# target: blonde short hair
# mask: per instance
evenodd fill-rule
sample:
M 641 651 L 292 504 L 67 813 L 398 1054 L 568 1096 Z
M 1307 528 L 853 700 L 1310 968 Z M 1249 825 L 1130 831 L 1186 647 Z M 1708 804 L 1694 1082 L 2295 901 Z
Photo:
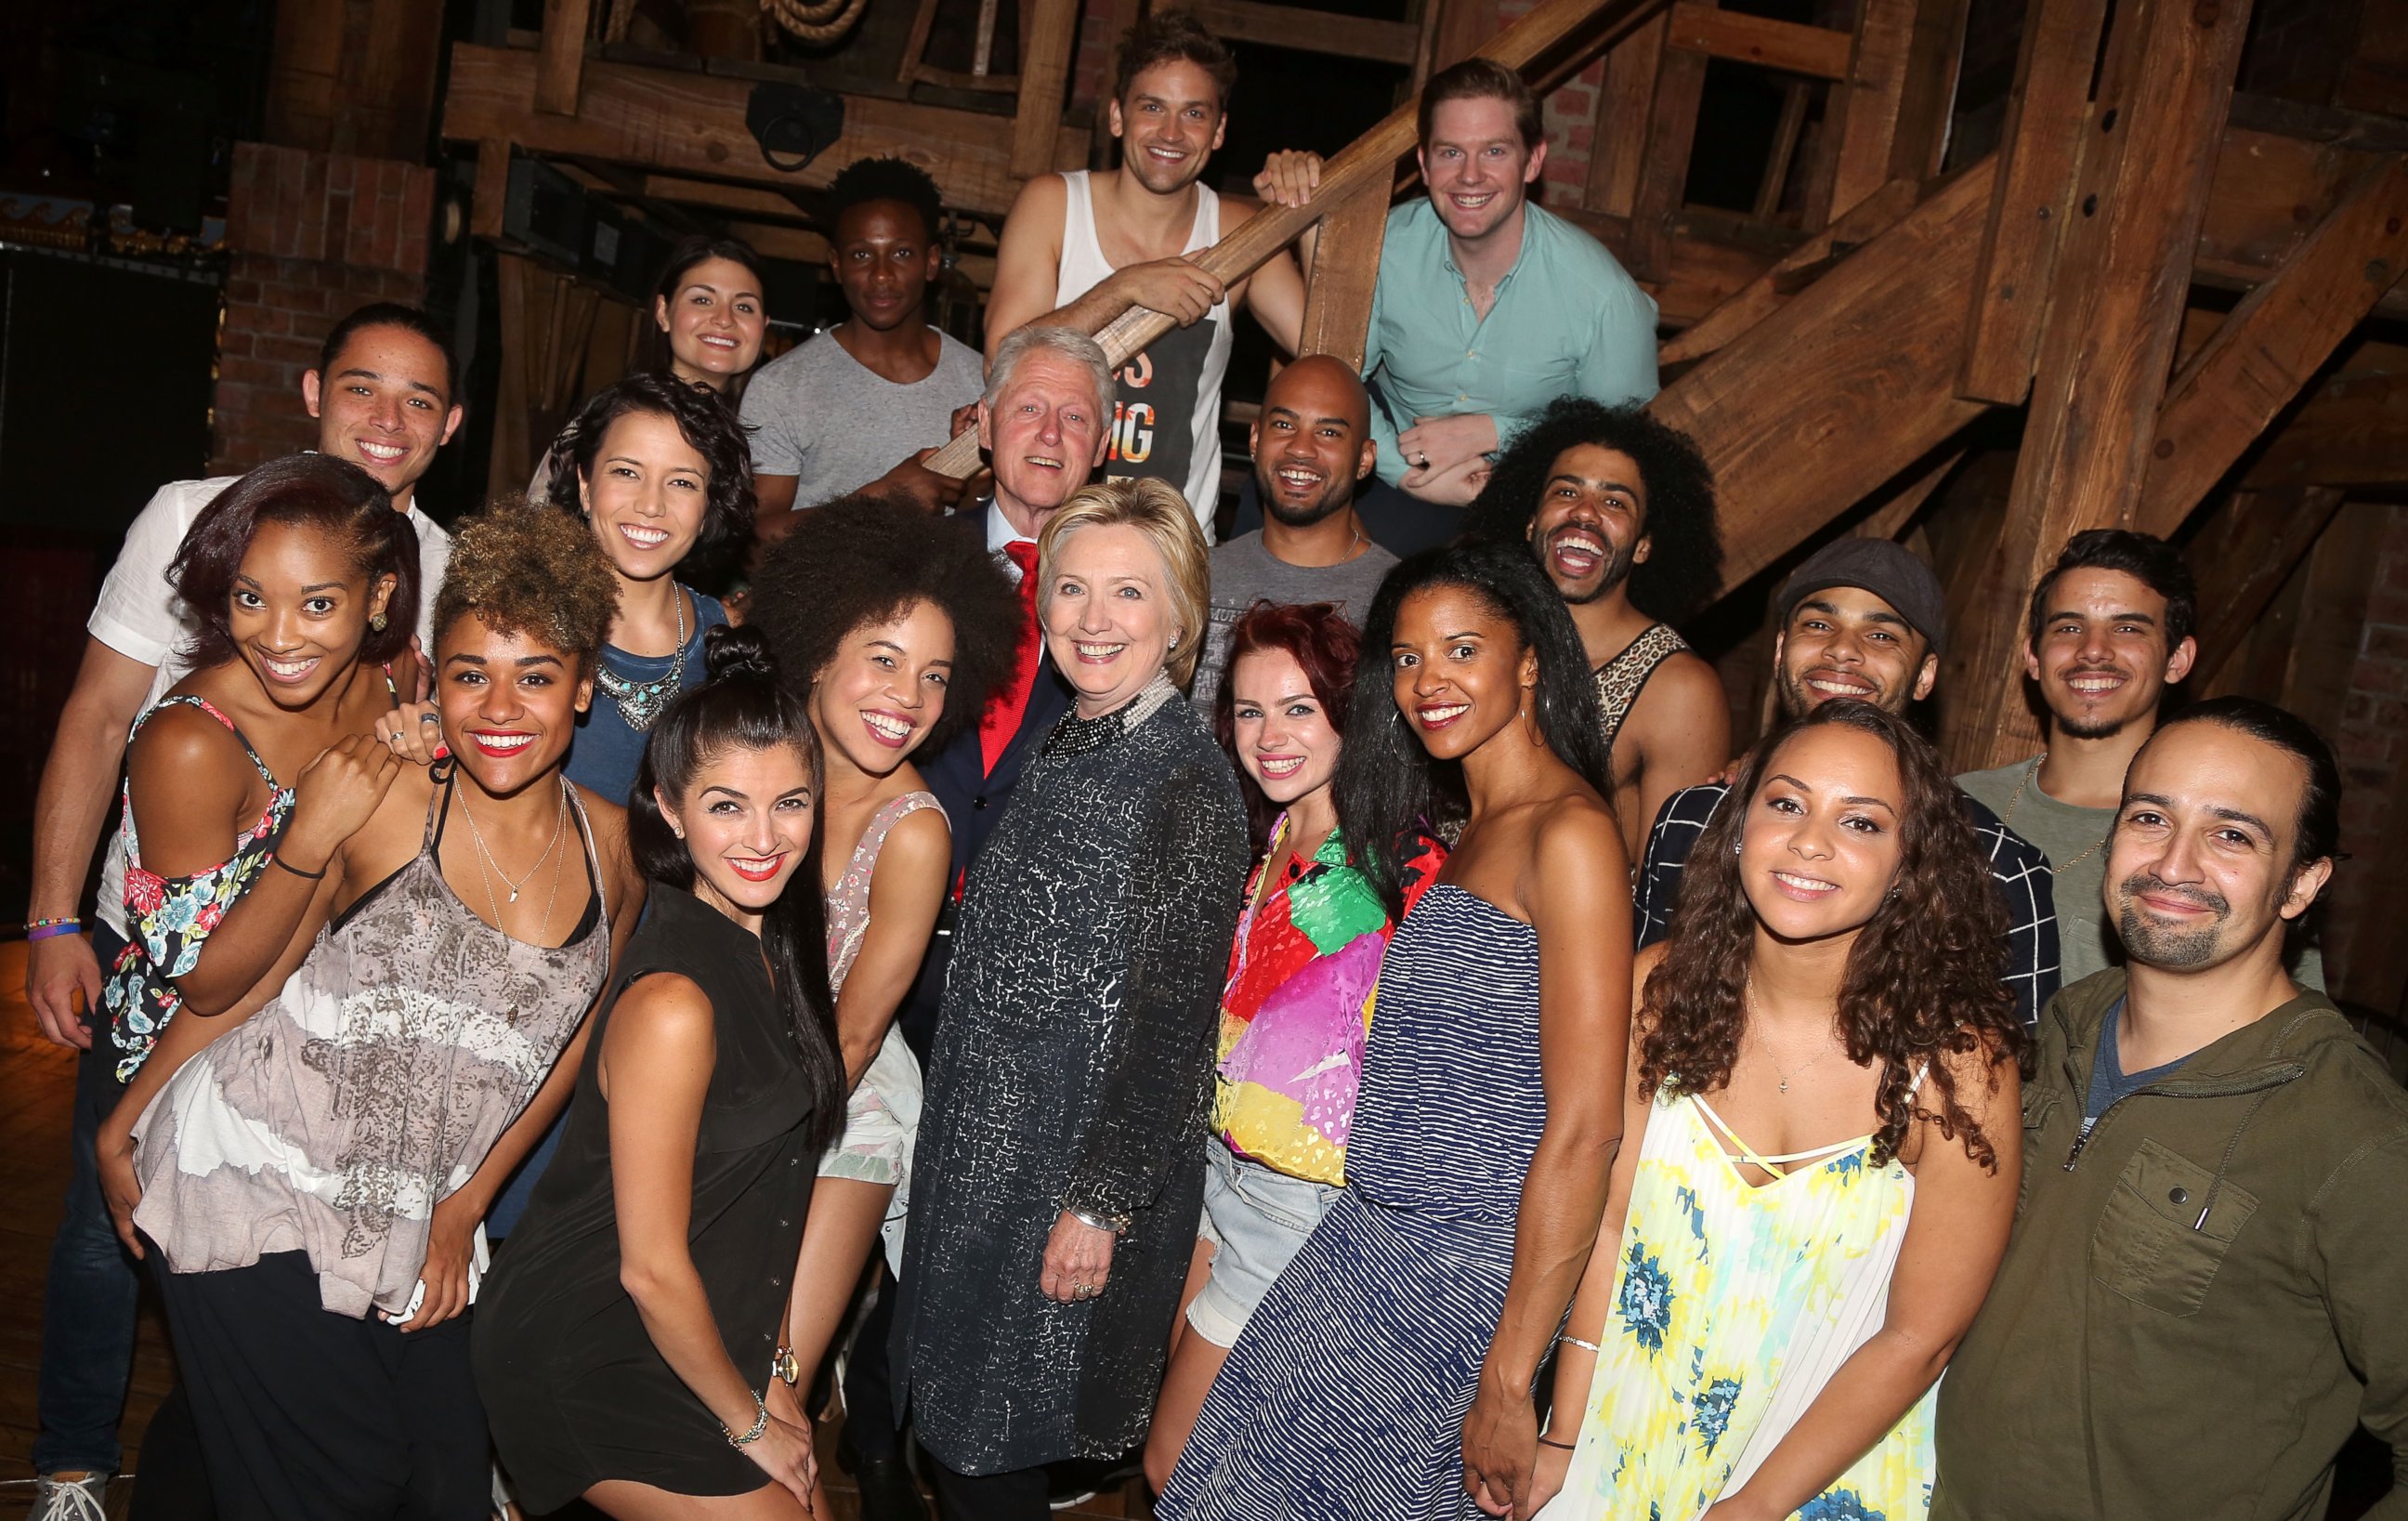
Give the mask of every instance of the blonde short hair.
M 1190 683 L 1201 649 L 1208 615 L 1210 574 L 1208 547 L 1189 505 L 1179 489 L 1158 480 L 1141 479 L 1092 483 L 1074 492 L 1042 526 L 1038 539 L 1040 586 L 1051 589 L 1059 547 L 1073 534 L 1089 527 L 1125 525 L 1138 529 L 1153 546 L 1164 568 L 1163 587 L 1177 641 L 1164 668 L 1183 691 Z

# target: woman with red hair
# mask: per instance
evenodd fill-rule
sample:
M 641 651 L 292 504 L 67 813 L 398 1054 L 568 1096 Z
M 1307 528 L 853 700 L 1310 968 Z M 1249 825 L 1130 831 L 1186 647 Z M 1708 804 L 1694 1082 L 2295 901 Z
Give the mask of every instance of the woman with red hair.
M 1208 1155 L 1204 1213 L 1144 1460 L 1155 1489 L 1167 1483 L 1211 1383 L 1254 1308 L 1344 1184 L 1344 1155 L 1380 964 L 1395 923 L 1342 841 L 1332 791 L 1359 651 L 1359 634 L 1330 603 L 1283 607 L 1258 601 L 1233 628 L 1227 677 L 1214 696 L 1215 732 L 1238 767 L 1260 857 L 1249 882 L 1222 998 L 1213 1131 Z M 1435 875 L 1445 847 L 1423 835 L 1407 845 L 1399 872 L 1407 912 Z

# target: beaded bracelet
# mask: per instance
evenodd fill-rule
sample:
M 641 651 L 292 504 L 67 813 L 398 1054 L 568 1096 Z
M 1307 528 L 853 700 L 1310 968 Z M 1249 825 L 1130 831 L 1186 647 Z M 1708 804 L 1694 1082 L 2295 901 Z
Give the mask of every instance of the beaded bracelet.
M 756 1419 L 750 1430 L 740 1437 L 723 1424 L 721 1428 L 730 1445 L 740 1450 L 760 1439 L 767 1432 L 769 1417 L 763 1397 L 758 1393 L 753 1393 L 756 1404 Z
M 1560 1333 L 1556 1339 L 1559 1342 L 1584 1349 L 1593 1354 L 1598 1354 L 1602 1351 L 1598 1343 L 1576 1337 L 1567 1333 Z
M 25 924 L 27 941 L 35 941 L 79 933 L 82 921 L 76 917 L 33 919 Z

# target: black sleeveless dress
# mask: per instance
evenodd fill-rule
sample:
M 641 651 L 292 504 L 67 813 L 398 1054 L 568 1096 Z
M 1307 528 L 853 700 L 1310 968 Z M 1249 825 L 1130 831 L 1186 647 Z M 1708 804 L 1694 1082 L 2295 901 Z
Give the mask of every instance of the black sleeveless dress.
M 630 1480 L 688 1496 L 749 1494 L 771 1481 L 724 1438 L 716 1420 L 658 1354 L 623 1286 L 609 1144 L 609 1105 L 596 1084 L 597 1066 L 616 995 L 600 1012 L 581 1066 L 561 1149 L 496 1262 L 473 1313 L 472 1362 L 497 1450 L 522 1503 L 538 1514 L 561 1507 L 604 1479 Z M 810 1114 L 803 1071 L 755 937 L 687 893 L 655 883 L 645 918 L 629 943 L 618 992 L 647 972 L 674 972 L 694 981 L 713 1005 L 717 1045 L 695 1153 L 689 1246 L 729 1356 L 755 1389 L 769 1382 L 819 1155 L 806 1135 Z

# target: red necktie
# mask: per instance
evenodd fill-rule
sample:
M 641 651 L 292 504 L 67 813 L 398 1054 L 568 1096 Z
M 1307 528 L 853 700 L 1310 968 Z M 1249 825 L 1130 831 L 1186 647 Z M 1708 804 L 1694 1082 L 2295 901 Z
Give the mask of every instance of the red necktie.
M 1016 540 L 1006 544 L 1004 552 L 1021 571 L 1018 589 L 1025 615 L 1012 670 L 1006 682 L 989 695 L 982 717 L 980 736 L 983 773 L 991 773 L 1024 719 L 1039 662 L 1037 658 L 1037 546 L 1033 541 Z

